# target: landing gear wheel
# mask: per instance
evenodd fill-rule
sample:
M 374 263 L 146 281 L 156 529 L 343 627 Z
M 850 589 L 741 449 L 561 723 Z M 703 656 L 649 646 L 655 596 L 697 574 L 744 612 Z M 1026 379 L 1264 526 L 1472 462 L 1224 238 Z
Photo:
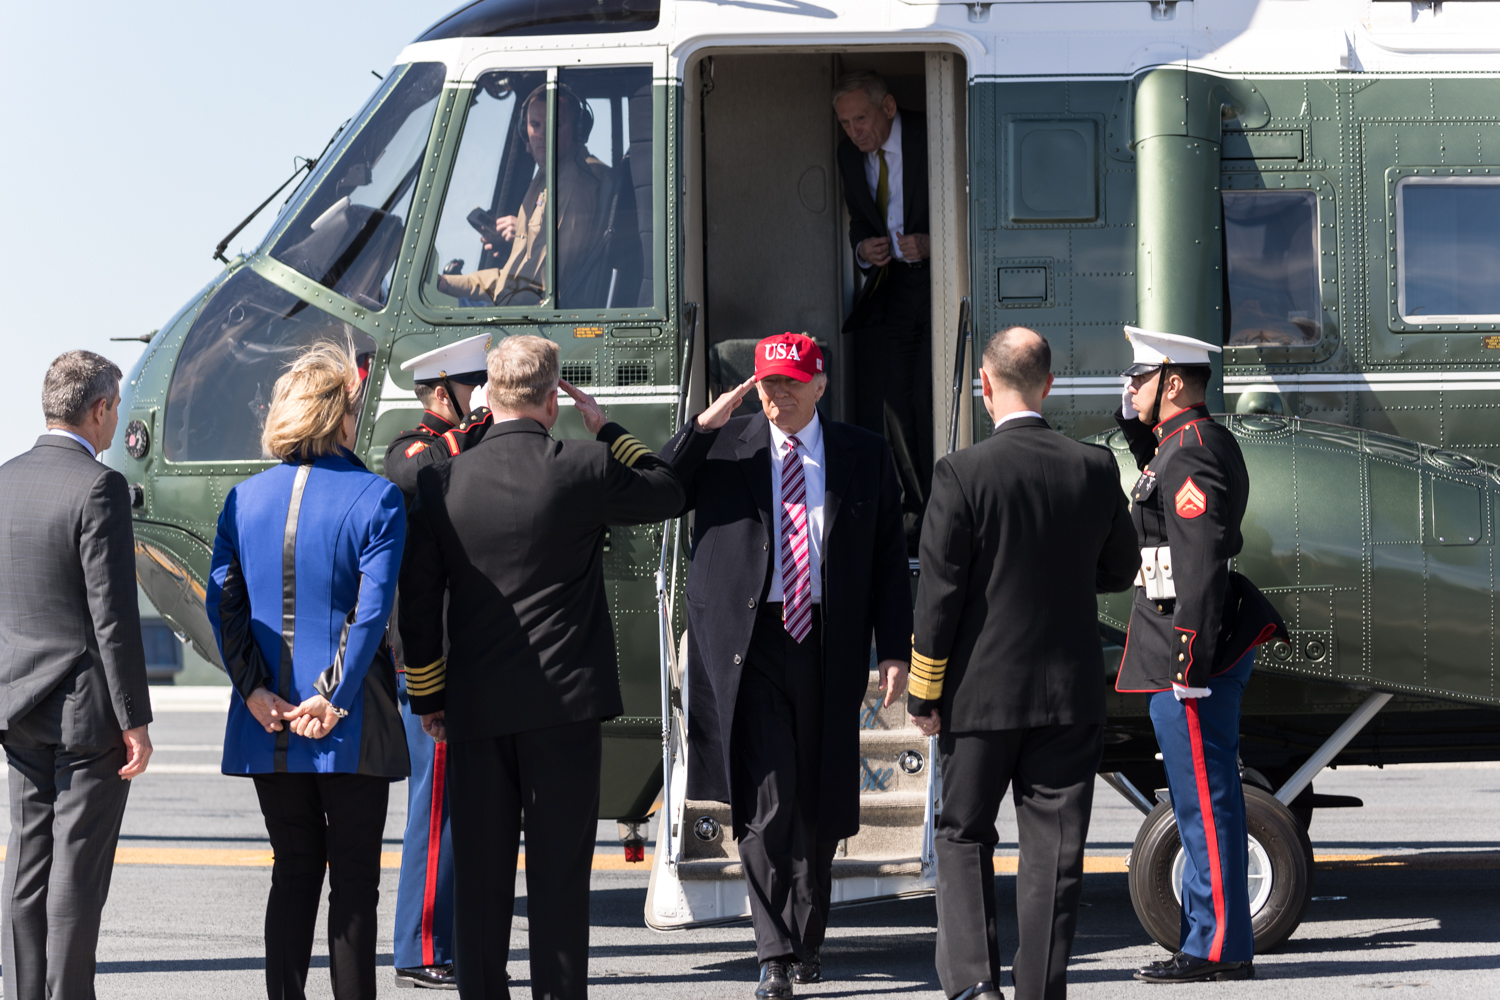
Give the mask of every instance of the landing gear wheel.
M 1249 836 L 1249 859 L 1248 881 L 1256 954 L 1267 953 L 1286 941 L 1299 925 L 1312 896 L 1313 854 L 1304 826 L 1287 808 L 1266 791 L 1248 784 L 1244 786 Z M 1180 839 L 1170 804 L 1162 803 L 1149 814 L 1137 834 L 1130 859 L 1128 881 L 1131 900 L 1137 916 L 1146 932 L 1162 947 L 1174 952 L 1180 944 L 1181 924 L 1180 892 L 1183 861 Z

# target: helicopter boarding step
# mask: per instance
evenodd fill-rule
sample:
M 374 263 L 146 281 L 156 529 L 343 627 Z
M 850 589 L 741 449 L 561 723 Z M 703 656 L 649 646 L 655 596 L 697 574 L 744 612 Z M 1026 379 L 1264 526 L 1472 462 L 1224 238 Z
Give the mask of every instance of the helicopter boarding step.
M 904 696 L 884 709 L 876 672 L 871 671 L 860 713 L 860 831 L 839 843 L 833 864 L 832 901 L 835 905 L 932 892 L 935 882 L 927 831 L 930 761 L 929 742 L 908 720 Z M 733 833 L 729 803 L 683 799 L 687 770 L 679 763 L 673 769 L 672 808 L 673 848 L 656 850 L 646 910 L 647 924 L 658 930 L 679 929 L 748 918 L 750 913 L 743 867 Z

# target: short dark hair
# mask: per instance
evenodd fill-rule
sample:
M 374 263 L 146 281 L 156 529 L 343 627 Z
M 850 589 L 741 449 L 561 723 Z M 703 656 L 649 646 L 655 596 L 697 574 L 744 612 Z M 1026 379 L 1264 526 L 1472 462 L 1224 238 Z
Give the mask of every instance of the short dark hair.
M 114 406 L 114 398 L 123 376 L 120 368 L 103 356 L 86 350 L 73 350 L 60 355 L 50 364 L 44 379 L 42 400 L 45 422 L 73 427 L 80 426 L 96 402 L 102 399 L 107 401 L 107 408 Z
M 1208 365 L 1169 365 L 1164 367 L 1162 376 L 1164 380 L 1174 374 L 1178 375 L 1183 381 L 1186 388 L 1199 392 L 1206 393 L 1212 374 L 1212 368 Z
M 1050 344 L 1042 335 L 1027 327 L 1013 326 L 998 332 L 989 339 L 984 348 L 982 364 L 991 377 L 1013 391 L 1029 393 L 1042 389 L 1050 372 L 1051 364 Z M 1021 333 L 1030 334 L 1037 340 L 1028 342 L 1020 337 Z

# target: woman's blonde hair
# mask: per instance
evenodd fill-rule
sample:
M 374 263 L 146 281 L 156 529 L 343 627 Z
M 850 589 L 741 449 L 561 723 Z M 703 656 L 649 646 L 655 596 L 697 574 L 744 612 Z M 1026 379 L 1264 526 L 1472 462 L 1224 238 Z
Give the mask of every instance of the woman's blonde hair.
M 358 410 L 361 398 L 361 383 L 356 355 L 352 343 L 324 342 L 305 350 L 276 381 L 261 440 L 264 453 L 281 460 L 312 459 L 336 452 L 341 442 L 342 423 L 346 416 Z

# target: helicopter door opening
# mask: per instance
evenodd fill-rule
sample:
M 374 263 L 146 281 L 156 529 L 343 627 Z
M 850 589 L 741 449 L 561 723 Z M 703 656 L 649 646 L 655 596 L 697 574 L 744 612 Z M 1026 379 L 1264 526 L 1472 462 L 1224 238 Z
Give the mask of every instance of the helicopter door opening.
M 804 332 L 821 344 L 831 379 L 819 409 L 827 419 L 858 423 L 862 337 L 841 331 L 861 292 L 836 152 L 844 134 L 831 106 L 835 81 L 850 71 L 879 72 L 904 115 L 927 117 L 930 224 L 931 338 L 919 376 L 928 380 L 921 398 L 931 406 L 932 455 L 945 453 L 959 301 L 967 292 L 967 208 L 963 62 L 951 52 L 862 51 L 841 53 L 717 53 L 700 57 L 685 73 L 684 172 L 686 177 L 684 299 L 700 303 L 702 339 L 688 409 L 690 413 L 751 376 L 756 341 L 783 331 Z M 930 742 L 907 721 L 903 700 L 885 710 L 873 669 L 857 721 L 861 761 L 859 772 L 860 832 L 839 843 L 833 864 L 832 900 L 836 904 L 930 892 L 935 880 L 930 834 L 935 779 Z M 671 708 L 674 745 L 667 764 L 669 818 L 660 824 L 646 922 L 662 930 L 744 918 L 749 908 L 728 803 L 686 799 L 686 769 L 694 765 L 681 746 L 686 721 L 680 708 Z M 667 692 L 666 705 L 687 703 L 680 690 Z M 669 687 L 682 687 L 680 664 L 673 666 Z M 752 395 L 739 412 L 752 413 L 760 404 Z

